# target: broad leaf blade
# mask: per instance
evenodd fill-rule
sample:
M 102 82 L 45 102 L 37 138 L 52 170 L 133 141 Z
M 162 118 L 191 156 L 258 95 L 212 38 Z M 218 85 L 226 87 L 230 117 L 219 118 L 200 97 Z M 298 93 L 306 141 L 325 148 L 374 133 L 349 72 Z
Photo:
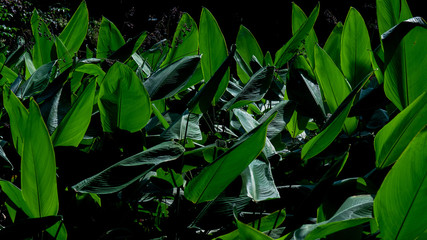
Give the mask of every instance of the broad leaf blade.
M 117 128 L 131 132 L 135 132 L 141 130 L 148 122 L 151 116 L 151 102 L 147 91 L 140 80 L 132 70 L 127 66 L 121 63 L 117 62 L 108 71 L 100 87 L 98 104 L 101 115 L 101 120 L 104 131 L 109 132 L 114 132 Z
M 412 17 L 406 0 L 377 0 L 376 3 L 377 15 L 377 19 L 379 31 L 380 35 L 384 33 L 402 21 L 408 19 Z
M 174 139 L 179 140 L 183 140 L 185 137 L 189 139 L 198 140 L 202 140 L 202 135 L 199 124 L 199 121 L 202 115 L 190 113 L 186 111 L 160 135 L 162 137 L 169 140 Z
M 370 71 L 372 71 L 370 54 L 372 50 L 371 50 L 369 34 L 363 18 L 357 10 L 353 8 L 350 8 L 344 24 L 341 40 L 341 69 L 344 75 L 347 79 L 352 87 L 356 86 Z
M 36 69 L 43 65 L 52 61 L 51 56 L 51 50 L 54 44 L 53 38 L 50 32 L 48 27 L 38 14 L 37 10 L 34 10 L 31 19 L 31 28 L 35 43 L 32 49 L 33 62 Z
M 245 26 L 241 25 L 238 32 L 236 40 L 236 47 L 238 55 L 239 55 L 244 63 L 248 66 L 249 65 L 253 55 L 260 61 L 264 58 L 262 51 L 257 41 L 251 32 Z M 237 65 L 237 73 L 241 81 L 244 83 L 248 82 L 251 75 L 247 74 L 247 69 L 246 72 L 242 66 L 243 63 Z
M 73 189 L 79 192 L 84 192 L 100 194 L 107 194 L 117 192 L 123 189 L 147 174 L 160 164 L 166 162 L 176 160 L 184 153 L 185 149 L 180 144 L 169 141 L 170 142 L 165 142 L 123 160 L 111 166 L 97 174 L 80 182 L 72 187 Z
M 64 29 L 59 36 L 59 39 L 61 39 L 65 46 L 70 52 L 71 54 L 75 54 L 79 49 L 81 45 L 85 39 L 88 28 L 89 22 L 89 16 L 87 6 L 85 1 L 82 1 L 74 14 Z
M 52 73 L 54 62 L 50 62 L 45 64 L 38 68 L 34 74 L 32 74 L 30 78 L 21 85 L 16 92 L 16 96 L 19 98 L 24 100 L 29 98 L 30 97 L 40 93 L 44 91 L 47 87 L 49 83 L 51 73 Z
M 104 17 L 103 16 L 101 23 L 98 36 L 97 49 L 96 57 L 101 59 L 105 59 L 106 58 L 116 51 L 125 44 L 125 41 L 123 37 L 118 29 L 111 21 Z
M 334 28 L 326 41 L 325 46 L 324 44 L 324 49 L 326 52 L 328 54 L 338 67 L 340 67 L 340 63 L 341 61 L 340 57 L 341 51 L 341 40 L 343 28 L 343 24 L 339 21 Z
M 246 195 L 251 198 L 256 202 L 280 198 L 280 195 L 276 186 L 274 182 L 271 170 L 270 164 L 256 159 L 249 164 L 249 165 L 241 174 L 243 183 L 242 194 Z
M 427 207 L 427 153 L 426 149 L 427 135 L 427 128 L 424 128 L 413 140 L 399 158 L 384 180 L 376 196 L 374 203 L 374 211 L 380 230 L 380 236 L 385 239 L 416 239 L 427 230 L 426 224 L 427 218 L 425 211 Z
M 239 233 L 239 239 L 244 240 L 272 240 L 274 239 L 270 237 L 261 232 L 254 228 L 248 225 L 243 223 L 236 219 Z
M 261 125 L 260 125 L 244 136 L 234 145 L 227 152 L 222 155 L 211 164 L 206 167 L 194 178 L 190 181 L 185 190 L 185 197 L 192 202 L 197 203 L 213 200 L 237 177 L 261 152 L 264 146 L 266 137 L 266 133 L 268 125 L 276 115 L 274 114 Z
M 424 93 L 420 96 L 411 104 L 400 113 L 377 133 L 374 143 L 376 155 L 376 164 L 377 168 L 383 168 L 392 164 L 396 161 L 418 134 L 427 124 L 427 93 Z

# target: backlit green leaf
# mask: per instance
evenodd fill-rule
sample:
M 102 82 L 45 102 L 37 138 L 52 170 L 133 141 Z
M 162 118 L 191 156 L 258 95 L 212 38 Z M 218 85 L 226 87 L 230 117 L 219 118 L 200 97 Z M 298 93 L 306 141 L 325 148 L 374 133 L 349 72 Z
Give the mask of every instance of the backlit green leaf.
M 241 25 L 238 32 L 236 40 L 236 44 L 237 52 L 244 62 L 248 67 L 253 55 L 260 61 L 264 58 L 262 51 L 257 41 L 251 32 L 245 26 Z M 245 84 L 249 79 L 251 75 L 249 75 L 244 71 L 240 65 L 237 65 L 237 73 L 240 79 Z
M 123 37 L 118 29 L 111 21 L 104 17 L 103 16 L 101 23 L 98 36 L 97 49 L 96 57 L 102 59 L 106 58 L 109 56 L 125 44 L 125 41 Z
M 81 45 L 85 39 L 88 28 L 89 22 L 89 15 L 85 0 L 84 2 L 83 0 L 66 26 L 58 37 L 63 42 L 65 47 L 69 50 L 71 55 L 74 55 L 79 49 Z

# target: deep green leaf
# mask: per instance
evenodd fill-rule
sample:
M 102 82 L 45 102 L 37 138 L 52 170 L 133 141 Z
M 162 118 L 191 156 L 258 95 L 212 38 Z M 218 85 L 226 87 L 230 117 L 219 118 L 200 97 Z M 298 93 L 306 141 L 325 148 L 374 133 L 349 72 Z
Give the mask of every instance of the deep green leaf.
M 52 61 L 51 56 L 51 50 L 54 44 L 53 38 L 46 24 L 40 17 L 37 11 L 38 10 L 34 10 L 31 19 L 31 26 L 32 32 L 34 39 L 34 45 L 32 49 L 32 53 L 33 61 L 35 68 L 37 69 L 44 64 L 46 64 Z
M 193 56 L 188 56 L 184 57 L 177 61 L 171 64 L 166 66 L 155 72 L 143 83 L 148 92 L 152 100 L 156 100 L 171 97 L 180 91 L 188 82 L 195 71 L 200 61 L 200 56 L 197 55 Z
M 377 133 L 374 143 L 376 155 L 376 166 L 379 168 L 384 168 L 394 163 L 401 155 L 418 134 L 427 124 L 427 93 L 425 92 L 400 113 Z
M 267 135 L 268 139 L 272 139 L 284 130 L 289 122 L 295 109 L 296 103 L 292 101 L 284 100 L 274 106 L 273 108 L 263 115 L 261 117 L 259 120 L 259 123 L 263 123 L 269 117 L 273 114 L 277 112 L 277 115 L 268 126 Z
M 120 161 L 97 174 L 80 182 L 73 186 L 73 189 L 79 192 L 83 192 L 101 194 L 107 194 L 117 192 L 123 189 L 144 176 L 156 168 L 159 164 L 177 159 L 184 153 L 185 149 L 180 144 L 170 141 L 164 142 L 151 148 Z
M 202 140 L 202 134 L 200 130 L 199 121 L 202 115 L 191 113 L 191 114 L 186 110 L 176 121 L 171 124 L 169 128 L 168 128 L 160 135 L 165 139 L 169 140 L 173 139 L 178 140 L 182 140 L 186 137 L 188 139 L 198 140 Z
M 6 83 L 12 83 L 18 78 L 18 74 L 16 73 L 8 67 L 4 65 L 4 64 L 0 62 L 0 77 L 1 75 L 0 82 L 0 86 L 2 86 Z
M 10 200 L 16 207 L 20 209 L 26 214 L 31 217 L 33 215 L 28 207 L 28 206 L 23 197 L 22 192 L 21 190 L 12 183 L 11 182 L 0 179 L 0 184 L 2 192 L 5 193 Z M 14 221 L 13 217 L 11 221 Z
M 98 36 L 97 49 L 96 57 L 101 59 L 105 59 L 106 58 L 116 51 L 125 44 L 125 41 L 123 37 L 118 29 L 111 21 L 104 17 L 103 17 L 101 22 Z
M 260 62 L 264 57 L 262 51 L 257 41 L 251 32 L 245 26 L 241 25 L 238 32 L 236 40 L 236 44 L 237 52 L 236 56 L 240 56 L 242 60 L 241 64 L 237 65 L 237 73 L 240 80 L 244 83 L 248 82 L 251 75 L 248 74 L 248 70 L 244 70 L 241 65 L 249 66 L 249 63 L 254 55 Z
M 274 239 L 268 236 L 256 229 L 248 225 L 243 223 L 236 219 L 239 233 L 239 239 L 244 240 L 272 240 Z
M 85 0 L 81 2 L 81 3 L 66 26 L 58 37 L 60 39 L 61 39 L 65 46 L 70 52 L 73 56 L 77 52 L 85 39 L 88 28 L 89 22 L 89 15 Z
M 342 72 L 352 87 L 356 86 L 368 73 L 372 71 L 371 62 L 371 50 L 369 34 L 363 18 L 357 10 L 353 8 L 350 8 L 344 24 L 341 40 L 341 53 L 340 58 L 341 62 L 340 64 Z
M 213 200 L 251 163 L 261 152 L 264 146 L 266 137 L 266 133 L 268 125 L 276 115 L 275 113 L 261 125 L 260 125 L 241 137 L 239 141 L 234 144 L 228 151 L 220 156 L 212 163 L 206 167 L 194 178 L 190 181 L 185 189 L 185 197 L 192 202 L 197 203 Z
M 44 91 L 47 87 L 49 83 L 50 77 L 53 69 L 54 63 L 55 62 L 49 62 L 39 67 L 33 75 L 19 87 L 16 93 L 17 97 L 24 100 L 29 98 Z
M 381 35 L 402 21 L 408 19 L 412 17 L 406 0 L 376 0 L 377 18 L 379 32 Z
M 116 62 L 108 71 L 100 87 L 98 104 L 101 116 L 102 126 L 105 132 L 114 132 L 117 128 L 131 132 L 135 132 L 141 130 L 148 122 L 151 116 L 151 102 L 147 91 L 140 80 L 130 68 L 122 63 Z
M 122 45 L 116 50 L 110 54 L 108 55 L 108 59 L 122 62 L 126 62 L 141 46 L 147 36 L 147 31 L 146 33 L 145 31 L 140 33 L 136 36 L 131 39 L 124 44 Z M 119 34 L 118 32 L 117 35 Z
M 341 59 L 340 60 L 341 48 L 341 40 L 343 28 L 343 24 L 339 21 L 335 26 L 325 43 L 324 48 L 325 52 L 328 54 L 338 67 L 340 67 Z
M 376 196 L 374 203 L 374 213 L 380 229 L 380 236 L 384 239 L 415 239 L 427 231 L 427 216 L 424 211 L 427 207 L 427 153 L 426 149 L 427 135 L 427 128 L 424 128 L 412 141 L 396 162 L 384 180 Z
M 320 3 L 318 3 L 311 13 L 307 20 L 299 29 L 287 43 L 276 52 L 275 57 L 275 66 L 278 68 L 285 64 L 296 54 L 303 43 L 307 36 L 313 28 L 318 16 L 320 7 Z

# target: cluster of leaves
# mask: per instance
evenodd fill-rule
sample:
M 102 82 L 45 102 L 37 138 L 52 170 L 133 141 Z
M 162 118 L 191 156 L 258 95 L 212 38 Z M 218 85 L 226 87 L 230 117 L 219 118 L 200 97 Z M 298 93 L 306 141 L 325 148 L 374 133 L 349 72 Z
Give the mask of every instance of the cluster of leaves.
M 0 237 L 52 239 L 80 238 L 213 239 L 367 239 L 379 237 L 383 239 L 426 239 L 427 169 L 426 155 L 427 129 L 427 88 L 425 63 L 427 25 L 423 19 L 412 16 L 405 0 L 376 0 L 381 45 L 372 50 L 364 19 L 355 8 L 351 8 L 344 23 L 338 23 L 322 48 L 319 44 L 313 27 L 319 14 L 319 3 L 308 16 L 296 5 L 292 5 L 292 37 L 273 55 L 262 51 L 252 33 L 242 25 L 235 41 L 229 48 L 213 14 L 203 7 L 198 25 L 189 14 L 182 14 L 172 41 L 162 40 L 146 50 L 141 47 L 147 36 L 145 31 L 126 41 L 115 25 L 102 17 L 95 51 L 86 47 L 84 58 L 78 57 L 88 32 L 89 18 L 86 2 L 82 2 L 59 36 L 53 34 L 35 9 L 30 21 L 35 44 L 29 49 L 20 47 L 0 62 L 0 83 L 2 90 L 1 137 L 1 210 L 9 213 L 0 230 Z

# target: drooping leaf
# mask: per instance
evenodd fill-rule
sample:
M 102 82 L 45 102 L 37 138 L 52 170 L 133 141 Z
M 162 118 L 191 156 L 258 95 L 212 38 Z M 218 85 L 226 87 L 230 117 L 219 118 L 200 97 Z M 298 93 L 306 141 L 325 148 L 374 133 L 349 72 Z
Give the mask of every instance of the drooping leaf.
M 4 64 L 0 62 L 0 77 L 1 75 L 0 82 L 0 86 L 2 86 L 6 83 L 12 83 L 18 78 L 18 74 L 16 73 L 8 67 L 4 65 Z
M 38 69 L 39 67 L 52 61 L 51 56 L 51 50 L 54 44 L 53 38 L 46 24 L 40 17 L 37 11 L 38 10 L 34 10 L 31 19 L 31 26 L 32 32 L 34 39 L 34 45 L 32 49 L 32 53 L 33 61 L 35 68 Z
M 228 151 L 220 156 L 212 163 L 206 167 L 194 178 L 190 181 L 185 189 L 185 197 L 192 202 L 197 203 L 213 200 L 251 163 L 261 152 L 264 146 L 266 137 L 266 133 L 268 125 L 276 115 L 275 113 L 261 125 L 260 125 L 241 137 L 239 141 L 234 144 Z
M 341 69 L 344 75 L 352 87 L 356 86 L 372 69 L 371 64 L 371 50 L 369 34 L 363 18 L 355 8 L 350 8 L 344 24 L 341 40 L 341 53 L 340 57 L 341 63 Z
M 331 218 L 325 221 L 315 224 L 308 224 L 304 225 L 299 229 L 294 232 L 292 240 L 313 240 L 323 238 L 330 234 L 335 233 L 339 231 L 357 226 L 372 220 L 373 198 L 369 195 L 360 195 L 354 196 L 348 198 Z
M 203 74 L 205 81 L 211 81 L 213 78 L 216 72 L 227 58 L 228 53 L 226 44 L 225 39 L 218 24 L 216 20 L 212 14 L 207 8 L 203 8 L 200 18 L 199 29 L 199 50 L 202 55 L 201 62 L 201 66 Z M 230 76 L 228 68 L 220 77 L 219 83 L 215 89 L 215 94 L 212 100 L 213 106 L 217 102 L 224 92 L 228 84 Z
M 177 61 L 171 64 L 166 66 L 155 72 L 143 83 L 148 92 L 152 100 L 156 100 L 170 97 L 174 95 L 180 91 L 188 82 L 191 77 L 195 71 L 200 61 L 200 56 L 197 55 L 193 56 L 188 56 L 184 57 Z
M 109 55 L 108 56 L 109 59 L 112 60 L 123 62 L 123 63 L 127 61 L 141 46 L 147 36 L 147 31 L 146 33 L 145 31 L 140 33 L 136 36 L 129 40 L 124 44 L 122 45 L 116 50 Z M 118 32 L 117 35 L 119 34 Z
M 0 185 L 2 192 L 4 192 L 10 200 L 16 207 L 20 209 L 26 214 L 31 217 L 32 215 L 31 216 L 32 213 L 28 207 L 28 206 L 23 197 L 21 189 L 17 187 L 12 183 L 8 181 L 2 180 L 0 180 Z M 14 217 L 11 217 L 13 222 L 14 221 Z
M 331 112 L 334 113 L 338 107 L 349 94 L 351 92 L 352 88 L 333 61 L 327 54 L 318 44 L 315 49 L 315 54 L 316 66 L 315 71 L 317 76 L 318 82 L 322 90 L 328 106 Z M 344 129 L 347 134 L 351 134 L 356 129 L 357 125 L 357 119 L 353 117 L 345 120 Z
M 273 139 L 275 137 L 285 129 L 290 120 L 295 109 L 296 103 L 292 101 L 284 100 L 277 104 L 269 111 L 260 117 L 262 118 L 259 119 L 259 123 L 263 123 L 269 117 L 273 114 L 277 112 L 276 116 L 269 125 L 268 128 L 267 132 L 267 136 L 269 139 Z
M 422 18 L 416 17 L 407 20 L 399 24 L 382 35 L 382 40 L 384 51 L 384 88 L 386 95 L 400 111 L 406 107 L 427 89 L 427 82 L 423 80 L 427 73 L 427 69 L 418 67 L 427 64 L 427 60 L 422 53 L 427 52 L 427 47 L 422 40 L 427 38 L 427 25 Z
M 271 170 L 270 164 L 256 159 L 251 162 L 247 168 L 241 173 L 243 185 L 242 190 L 242 194 L 246 195 L 251 198 L 256 202 L 280 198 L 280 195 L 277 188 L 274 182 Z
M 151 116 L 151 102 L 147 91 L 140 80 L 132 70 L 124 64 L 116 62 L 108 71 L 100 87 L 98 104 L 101 116 L 101 121 L 104 131 L 109 132 L 114 132 L 117 128 L 131 132 L 135 132 L 142 129 L 147 123 Z
M 425 92 L 400 113 L 377 133 L 374 143 L 376 155 L 376 164 L 377 168 L 384 168 L 394 163 L 398 159 L 408 146 L 425 126 L 427 125 L 427 93 Z
M 64 44 L 64 45 L 70 52 L 73 56 L 77 52 L 85 39 L 88 28 L 89 22 L 89 16 L 87 6 L 85 1 L 82 1 L 76 11 L 71 18 L 66 26 L 58 37 Z
M 52 73 L 54 62 L 50 62 L 45 64 L 38 68 L 34 74 L 26 81 L 20 86 L 16 92 L 16 96 L 19 98 L 24 100 L 29 98 L 30 97 L 40 93 L 44 91 L 47 87 L 49 83 L 51 73 Z
M 170 141 L 164 142 L 151 148 L 139 153 L 120 161 L 97 174 L 80 182 L 73 186 L 73 189 L 79 192 L 83 192 L 101 194 L 107 194 L 117 192 L 123 189 L 144 176 L 156 168 L 159 164 L 177 159 L 184 153 L 185 149 L 180 144 Z
M 320 3 L 318 3 L 309 16 L 307 20 L 299 29 L 287 43 L 276 52 L 275 57 L 274 65 L 278 68 L 282 66 L 288 62 L 297 52 L 302 44 L 304 40 L 313 28 L 318 16 L 320 7 Z
M 175 31 L 171 45 L 166 57 L 161 66 L 162 67 L 173 63 L 179 60 L 184 57 L 189 56 L 198 55 L 198 47 L 199 35 L 197 25 L 193 18 L 187 13 L 183 13 Z
M 56 171 L 56 165 L 54 149 L 46 126 L 41 115 L 38 105 L 37 105 L 33 99 L 30 103 L 28 120 L 20 128 L 24 129 L 23 140 L 24 144 L 21 162 L 21 188 L 23 197 L 33 217 L 42 217 L 56 215 L 58 211 L 59 205 L 57 190 Z
M 247 83 L 239 93 L 232 99 L 226 103 L 223 107 L 223 109 L 229 109 L 239 107 L 255 101 L 260 101 L 268 91 L 272 81 L 274 71 L 274 67 L 270 66 L 262 68 L 251 76 L 251 77 Z
M 328 147 L 338 135 L 341 131 L 342 128 L 349 113 L 354 100 L 357 94 L 367 82 L 370 76 L 369 74 L 363 81 L 358 84 L 342 102 L 332 115 L 324 125 L 321 132 L 304 145 L 301 154 L 301 159 L 307 160 L 313 157 Z M 316 65 L 318 68 L 319 64 Z
M 85 89 L 83 93 L 79 96 L 53 133 L 52 136 L 52 142 L 54 146 L 72 146 L 77 147 L 83 138 L 89 125 L 92 115 L 93 101 L 95 94 L 96 81 L 93 80 Z
M 384 239 L 416 239 L 427 230 L 426 221 L 427 223 L 427 215 L 423 213 L 427 206 L 427 161 L 425 161 L 427 157 L 426 145 L 427 139 L 427 128 L 424 128 L 411 142 L 387 175 L 380 187 L 374 201 L 374 214 L 380 229 L 380 236 Z
M 237 66 L 237 73 L 240 80 L 244 83 L 248 82 L 251 76 L 252 69 L 247 69 L 252 58 L 254 55 L 260 62 L 264 57 L 262 51 L 257 41 L 251 32 L 245 26 L 241 25 L 238 32 L 236 40 L 236 46 L 237 52 L 236 56 L 241 56 L 241 62 Z
M 125 44 L 125 41 L 123 37 L 118 29 L 111 21 L 104 17 L 103 16 L 100 26 L 98 37 L 96 57 L 100 59 L 104 59 L 106 58 L 116 51 Z

